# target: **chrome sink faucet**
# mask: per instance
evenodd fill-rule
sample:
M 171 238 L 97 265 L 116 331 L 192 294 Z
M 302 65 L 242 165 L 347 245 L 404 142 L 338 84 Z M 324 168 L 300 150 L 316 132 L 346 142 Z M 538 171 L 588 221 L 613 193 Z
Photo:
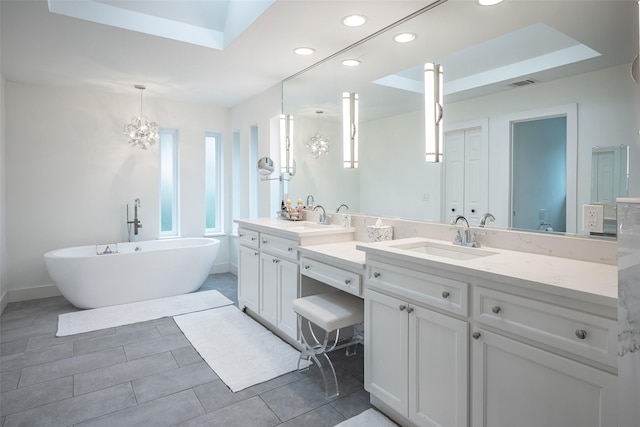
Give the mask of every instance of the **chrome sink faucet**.
M 322 205 L 318 205 L 313 208 L 314 211 L 319 208 L 322 209 L 322 213 L 320 214 L 318 222 L 322 224 L 326 224 L 327 218 L 326 211 Z
M 490 213 L 488 212 L 482 215 L 479 225 L 479 227 L 485 227 L 486 223 L 487 219 L 488 220 L 491 222 L 495 221 L 495 217 Z
M 341 203 L 341 205 L 337 207 L 336 212 L 337 213 L 339 213 L 341 208 L 345 207 L 344 208 L 347 210 L 349 209 L 349 206 L 343 203 L 342 205 Z
M 137 242 L 139 239 L 139 229 L 143 228 L 138 216 L 138 208 L 141 206 L 139 197 L 134 200 L 134 219 L 129 221 L 129 216 L 128 203 L 127 206 L 127 223 L 129 227 L 129 241 L 131 241 L 131 230 L 130 225 L 133 224 L 134 241 Z
M 306 201 L 306 205 L 308 208 L 313 206 L 313 203 L 315 203 L 315 200 L 313 195 L 309 194 L 307 197 Z M 310 200 L 311 198 L 311 203 L 309 202 Z
M 463 222 L 463 233 L 458 228 L 456 235 L 454 239 L 453 244 L 464 246 L 473 247 L 478 247 L 477 243 L 475 240 L 475 234 L 472 235 L 470 230 L 468 221 L 463 215 L 458 215 L 453 218 L 451 224 L 456 225 L 460 222 Z

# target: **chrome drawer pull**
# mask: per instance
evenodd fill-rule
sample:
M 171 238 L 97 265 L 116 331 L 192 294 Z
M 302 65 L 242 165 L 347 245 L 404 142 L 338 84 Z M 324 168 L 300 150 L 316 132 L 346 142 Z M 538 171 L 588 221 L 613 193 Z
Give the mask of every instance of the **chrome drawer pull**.
M 345 279 L 344 281 L 345 285 L 349 285 L 351 282 L 351 280 L 349 279 Z
M 491 311 L 495 314 L 497 314 L 501 312 L 501 307 L 499 306 L 496 306 L 492 307 Z
M 473 332 L 472 335 L 473 339 L 477 339 L 476 340 L 480 338 L 481 337 L 481 333 L 479 332 Z
M 254 256 L 258 256 L 260 253 L 261 252 L 254 252 Z
M 379 278 L 381 274 L 378 272 L 374 272 L 373 274 L 374 278 Z
M 274 263 L 278 263 L 281 261 L 278 259 L 272 259 L 272 262 Z
M 264 239 L 262 241 L 263 244 L 267 244 L 268 242 L 268 240 Z
M 442 295 L 442 298 L 447 299 L 450 295 L 451 294 L 447 291 L 443 291 L 441 295 Z
M 293 251 L 293 248 L 292 247 L 288 247 L 288 251 L 291 252 Z
M 307 270 L 311 269 L 310 268 L 310 265 L 304 265 L 304 269 Z
M 255 241 L 256 239 L 256 237 L 251 237 L 251 241 Z
M 408 313 L 411 313 L 414 309 L 412 307 L 408 307 L 407 310 Z
M 579 329 L 575 331 L 575 334 L 578 339 L 583 340 L 587 337 L 587 333 L 585 330 Z
M 239 235 L 240 238 L 244 237 L 244 235 L 245 234 L 241 233 Z
M 400 305 L 399 308 L 400 311 L 403 311 L 407 308 L 406 305 Z

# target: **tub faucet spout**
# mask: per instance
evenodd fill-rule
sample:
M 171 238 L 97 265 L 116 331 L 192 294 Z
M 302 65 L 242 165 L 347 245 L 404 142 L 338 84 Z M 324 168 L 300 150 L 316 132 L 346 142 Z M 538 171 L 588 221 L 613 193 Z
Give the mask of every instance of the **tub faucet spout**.
M 128 204 L 127 207 L 127 223 L 129 227 L 129 241 L 131 241 L 131 229 L 130 225 L 133 225 L 133 238 L 136 243 L 139 239 L 139 231 L 142 227 L 141 222 L 138 217 L 138 208 L 141 206 L 139 197 L 134 200 L 134 216 L 133 220 L 129 220 L 129 215 Z

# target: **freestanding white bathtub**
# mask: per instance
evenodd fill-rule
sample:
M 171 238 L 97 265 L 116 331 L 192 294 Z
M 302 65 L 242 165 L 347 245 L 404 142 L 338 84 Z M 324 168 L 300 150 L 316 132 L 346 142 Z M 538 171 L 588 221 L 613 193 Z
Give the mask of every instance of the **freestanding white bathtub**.
M 103 251 L 106 245 L 81 246 L 50 251 L 44 255 L 46 267 L 50 277 L 64 297 L 77 308 L 94 308 L 152 299 L 188 293 L 198 289 L 206 279 L 216 259 L 220 243 L 217 239 L 201 238 L 180 238 L 174 239 L 121 243 L 117 243 L 117 249 L 110 244 L 109 248 L 114 253 L 96 254 Z

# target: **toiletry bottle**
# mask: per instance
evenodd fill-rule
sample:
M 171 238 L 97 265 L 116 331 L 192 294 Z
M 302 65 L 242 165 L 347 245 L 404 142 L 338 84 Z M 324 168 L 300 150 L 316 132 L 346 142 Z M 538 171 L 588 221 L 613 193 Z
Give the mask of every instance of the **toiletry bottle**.
M 286 208 L 284 200 L 282 200 L 281 206 L 281 210 L 284 211 L 286 210 Z

